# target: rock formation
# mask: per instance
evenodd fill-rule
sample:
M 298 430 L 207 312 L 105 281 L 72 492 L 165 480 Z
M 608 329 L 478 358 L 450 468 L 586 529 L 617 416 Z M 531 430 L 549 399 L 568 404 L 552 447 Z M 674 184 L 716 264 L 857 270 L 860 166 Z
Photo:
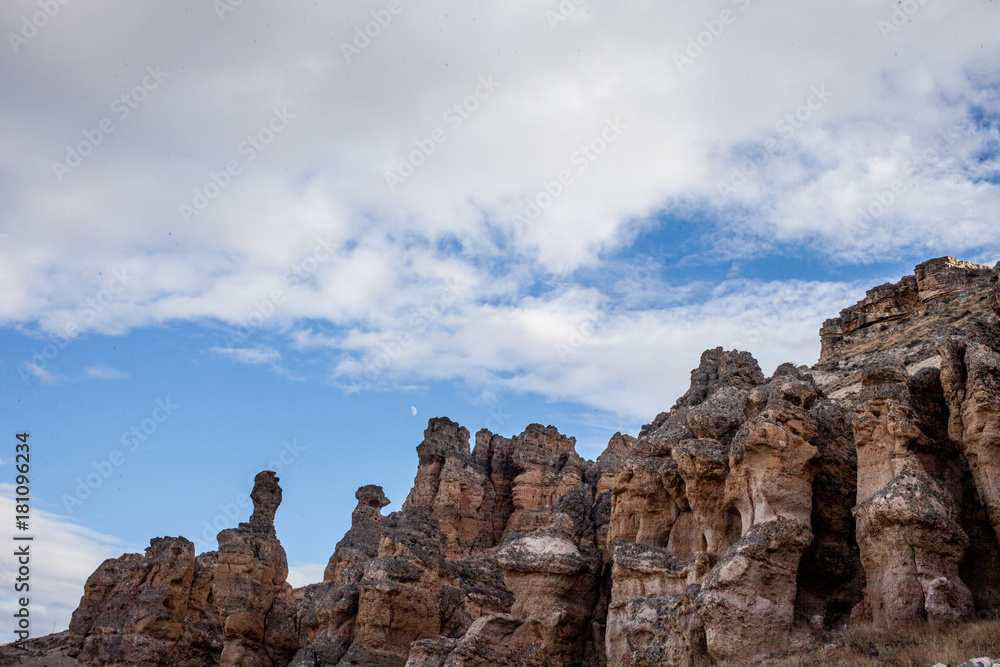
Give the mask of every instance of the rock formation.
M 154 538 L 144 555 L 130 554 L 105 561 L 88 579 L 80 605 L 73 615 L 69 628 L 73 648 L 68 652 L 83 665 L 93 666 L 120 665 L 183 665 L 191 667 L 210 664 L 222 649 L 222 631 L 219 614 L 213 598 L 212 581 L 217 559 L 217 552 L 209 552 L 196 557 L 193 543 L 181 537 Z
M 286 556 L 276 536 L 273 522 L 282 494 L 277 478 L 272 471 L 258 473 L 251 496 L 255 507 L 248 523 L 240 523 L 238 528 L 224 530 L 218 534 L 219 549 L 212 587 L 215 604 L 219 612 L 223 630 L 224 642 L 221 658 L 222 667 L 269 667 L 286 664 L 297 647 L 297 638 L 289 618 L 292 607 L 292 588 L 285 582 L 288 572 Z
M 937 347 L 942 337 L 955 330 L 986 321 L 997 322 L 990 310 L 998 303 L 997 270 L 945 257 L 927 261 L 917 266 L 914 274 L 894 284 L 887 284 L 871 289 L 862 301 L 841 311 L 840 316 L 826 321 L 821 328 L 821 356 L 812 373 L 832 398 L 843 399 L 853 406 L 851 398 L 859 393 L 865 366 L 881 353 L 890 353 L 899 358 L 911 373 L 926 365 L 938 365 L 940 356 Z
M 282 495 L 273 472 L 257 475 L 251 520 L 219 534 L 219 551 L 198 555 L 185 538 L 156 538 L 145 552 L 107 561 L 90 577 L 64 643 L 80 665 L 368 666 L 375 667 L 708 665 L 763 660 L 805 636 L 821 637 L 850 623 L 883 627 L 926 621 L 943 623 L 1000 613 L 1000 270 L 942 257 L 919 265 L 913 276 L 879 287 L 821 327 L 822 356 L 813 368 L 785 363 L 766 377 L 750 353 L 713 348 L 703 354 L 686 393 L 633 436 L 616 433 L 595 463 L 578 456 L 574 439 L 535 423 L 510 439 L 482 429 L 470 449 L 470 431 L 446 418 L 431 419 L 419 447 L 415 482 L 399 513 L 381 515 L 389 501 L 377 485 L 360 487 L 350 529 L 333 551 L 322 581 L 294 590 L 285 582 L 287 563 L 272 523 Z

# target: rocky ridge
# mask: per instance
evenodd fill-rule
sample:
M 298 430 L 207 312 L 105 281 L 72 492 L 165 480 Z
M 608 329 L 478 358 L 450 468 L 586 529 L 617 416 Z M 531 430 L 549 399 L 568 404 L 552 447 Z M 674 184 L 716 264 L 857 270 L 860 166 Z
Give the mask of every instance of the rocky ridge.
M 146 552 L 108 560 L 91 576 L 63 643 L 76 664 L 92 666 L 156 665 L 442 667 L 501 665 L 709 665 L 759 659 L 801 638 L 856 624 L 944 623 L 1000 614 L 1000 270 L 943 258 L 918 265 L 914 276 L 871 290 L 863 301 L 823 324 L 821 361 L 813 368 L 783 364 L 767 377 L 749 353 L 716 349 L 704 352 L 686 394 L 633 437 L 616 433 L 595 463 L 578 456 L 574 439 L 535 423 L 511 439 L 481 429 L 470 448 L 470 431 L 447 418 L 431 419 L 419 447 L 415 483 L 401 510 L 382 516 L 388 498 L 374 484 L 359 488 L 351 529 L 336 546 L 321 582 L 295 590 L 285 582 L 287 563 L 272 522 L 282 496 L 275 474 L 263 471 L 255 480 L 251 520 L 219 534 L 219 551 L 197 555 L 186 538 L 155 538 Z

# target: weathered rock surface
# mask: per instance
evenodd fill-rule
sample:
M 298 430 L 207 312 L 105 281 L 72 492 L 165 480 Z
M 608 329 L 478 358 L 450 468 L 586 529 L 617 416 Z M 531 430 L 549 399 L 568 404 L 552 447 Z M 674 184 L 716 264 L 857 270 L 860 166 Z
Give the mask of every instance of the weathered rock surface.
M 853 422 L 858 455 L 857 537 L 867 577 L 864 604 L 859 606 L 854 615 L 870 619 L 877 627 L 888 627 L 917 620 L 952 621 L 969 617 L 976 610 L 994 614 L 998 608 L 991 586 L 995 585 L 996 538 L 985 524 L 980 497 L 988 508 L 988 493 L 969 494 L 969 486 L 976 486 L 969 462 L 961 451 L 963 430 L 956 431 L 954 409 L 946 405 L 944 383 L 954 384 L 947 371 L 928 368 L 911 377 L 900 360 L 886 355 L 869 366 L 864 377 L 862 395 L 866 405 Z M 978 537 L 971 550 L 969 533 Z
M 288 565 L 272 524 L 282 493 L 272 472 L 258 475 L 251 520 L 219 535 L 220 550 L 197 556 L 184 538 L 158 538 L 145 552 L 107 561 L 91 576 L 62 648 L 84 665 L 228 665 L 281 666 L 362 665 L 374 667 L 707 665 L 761 660 L 804 635 L 822 636 L 851 622 L 883 627 L 929 620 L 942 623 L 1000 611 L 1000 270 L 942 257 L 922 264 L 899 282 L 878 287 L 821 328 L 822 357 L 814 368 L 782 364 L 767 378 L 749 352 L 714 349 L 704 352 L 686 393 L 634 437 L 616 432 L 595 463 L 576 453 L 574 439 L 535 423 L 511 438 L 480 430 L 471 449 L 469 430 L 446 418 L 431 419 L 419 446 L 416 479 L 401 511 L 382 516 L 388 500 L 378 485 L 360 487 L 350 529 L 336 545 L 321 582 L 293 590 L 285 581 Z
M 208 665 L 222 648 L 222 625 L 213 599 L 212 580 L 217 558 L 216 552 L 209 552 L 196 557 L 193 544 L 184 538 L 154 538 L 144 554 L 126 554 L 119 558 L 106 560 L 88 579 L 80 605 L 73 615 L 69 630 L 75 648 L 68 652 L 83 665 Z
M 613 584 L 607 623 L 607 658 L 610 665 L 629 665 L 696 664 L 706 658 L 705 634 L 701 618 L 695 608 L 694 599 L 714 559 L 706 554 L 695 556 L 677 556 L 662 548 L 627 542 L 617 542 L 614 552 Z
M 292 599 L 291 588 L 285 581 L 288 573 L 286 555 L 275 535 L 273 520 L 282 495 L 278 479 L 272 471 L 257 474 L 251 496 L 255 507 L 249 521 L 234 529 L 224 530 L 218 534 L 219 548 L 212 587 L 215 604 L 223 627 L 224 641 L 221 657 L 221 667 L 268 667 L 287 664 L 299 643 L 293 628 L 287 621 Z
M 363 566 L 377 555 L 382 531 L 384 518 L 381 513 L 381 509 L 390 503 L 380 486 L 367 485 L 358 489 L 355 496 L 359 502 L 352 515 L 352 526 L 336 546 L 334 553 L 331 557 L 324 572 L 324 582 L 336 582 L 351 580 L 356 583 L 362 572 L 355 573 L 347 572 L 348 568 Z
M 1000 537 L 1000 338 L 994 329 L 992 337 L 987 331 L 949 337 L 940 344 L 939 349 L 943 360 L 940 376 L 949 414 L 948 436 L 957 443 L 968 461 L 977 488 L 995 533 Z
M 795 618 L 794 607 L 799 559 L 813 537 L 808 525 L 794 519 L 780 516 L 754 525 L 729 551 L 709 574 L 695 602 L 704 626 L 708 653 L 717 660 L 738 660 L 752 657 L 787 642 Z
M 819 362 L 813 370 L 816 380 L 830 397 L 851 403 L 858 393 L 865 366 L 881 353 L 890 353 L 899 358 L 912 373 L 925 366 L 939 366 L 938 340 L 949 328 L 962 327 L 976 321 L 998 321 L 993 306 L 999 304 L 996 283 L 999 267 L 992 268 L 945 257 L 927 261 L 916 267 L 914 274 L 894 284 L 887 284 L 871 289 L 862 301 L 841 311 L 840 317 L 825 321 L 820 332 L 822 348 Z

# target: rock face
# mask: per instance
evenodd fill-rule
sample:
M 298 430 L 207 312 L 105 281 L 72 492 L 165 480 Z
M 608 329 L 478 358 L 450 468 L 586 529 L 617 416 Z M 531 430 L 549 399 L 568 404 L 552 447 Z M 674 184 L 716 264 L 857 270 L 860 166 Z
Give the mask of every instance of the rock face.
M 416 481 L 403 509 L 429 512 L 436 518 L 447 543 L 446 552 L 460 568 L 457 590 L 468 621 L 430 643 L 421 643 L 419 661 L 441 660 L 441 664 L 486 665 L 576 665 L 587 655 L 594 661 L 602 649 L 600 622 L 593 618 L 602 559 L 596 540 L 595 497 L 599 475 L 598 467 L 575 454 L 574 439 L 561 435 L 555 428 L 532 425 L 511 440 L 480 430 L 473 451 L 469 451 L 468 432 L 448 420 L 431 420 L 419 449 L 420 461 Z M 486 607 L 469 594 L 475 588 L 460 575 L 469 571 L 469 555 L 478 562 L 477 571 L 486 566 L 501 576 L 492 579 Z M 493 645 L 496 632 L 503 632 L 511 639 L 503 648 Z
M 958 444 L 969 464 L 975 484 L 995 532 L 1000 536 L 1000 427 L 1000 338 L 995 327 L 992 331 L 976 332 L 972 335 L 951 336 L 938 347 L 943 360 L 940 377 L 949 413 L 948 437 Z
M 782 364 L 767 378 L 750 353 L 717 348 L 704 352 L 686 393 L 634 436 L 616 433 L 595 463 L 578 456 L 573 438 L 535 423 L 510 439 L 483 429 L 475 435 L 447 418 L 431 419 L 418 448 L 417 476 L 400 512 L 381 515 L 389 501 L 377 485 L 358 488 L 351 528 L 335 547 L 321 582 L 293 590 L 285 581 L 288 563 L 272 524 L 282 495 L 273 472 L 257 475 L 251 520 L 219 534 L 219 551 L 198 555 L 185 538 L 156 538 L 145 552 L 106 561 L 91 577 L 65 643 L 81 665 L 199 665 L 415 667 L 705 665 L 763 660 L 809 634 L 818 638 L 849 623 L 886 627 L 923 621 L 944 622 L 1000 614 L 1000 271 L 943 257 L 917 266 L 914 275 L 876 289 L 821 328 L 822 357 L 813 368 Z
M 70 638 L 75 647 L 69 652 L 83 665 L 188 665 L 261 666 L 286 665 L 297 646 L 291 588 L 284 580 L 287 574 L 286 556 L 275 535 L 273 520 L 282 492 L 272 471 L 258 474 L 251 496 L 255 506 L 249 522 L 219 534 L 220 550 L 195 556 L 193 543 L 181 537 L 153 539 L 145 555 L 131 554 L 105 561 L 86 582 L 84 596 L 70 623 Z
M 968 617 L 973 609 L 972 595 L 959 576 L 959 568 L 970 542 L 959 523 L 959 500 L 948 494 L 930 473 L 948 465 L 946 444 L 935 442 L 920 429 L 918 415 L 913 406 L 909 378 L 901 362 L 887 358 L 881 365 L 874 365 L 865 376 L 863 393 L 869 400 L 855 422 L 859 472 L 858 504 L 854 511 L 858 521 L 858 537 L 862 558 L 868 577 L 863 613 L 870 614 L 877 627 L 888 627 L 920 618 L 943 621 Z
M 345 571 L 349 568 L 362 566 L 378 555 L 378 547 L 384 519 L 380 510 L 391 502 L 385 496 L 381 487 L 374 485 L 360 487 L 355 495 L 359 503 L 352 515 L 352 527 L 337 545 L 324 572 L 324 582 L 335 582 L 358 578 Z
M 937 349 L 940 338 L 950 329 L 988 320 L 996 323 L 997 317 L 991 311 L 998 298 L 996 283 L 997 269 L 944 257 L 927 261 L 917 266 L 913 274 L 894 284 L 887 284 L 871 289 L 862 301 L 841 311 L 840 317 L 827 320 L 820 330 L 822 349 L 814 374 L 829 396 L 851 402 L 851 397 L 859 392 L 865 366 L 882 352 L 897 356 L 912 373 L 925 365 L 940 366 L 940 356 Z
M 223 629 L 224 643 L 221 658 L 222 667 L 270 667 L 276 664 L 286 664 L 297 647 L 297 637 L 281 611 L 291 609 L 292 589 L 285 581 L 288 573 L 286 555 L 275 535 L 273 520 L 282 495 L 278 479 L 272 471 L 258 473 L 251 496 L 255 507 L 250 520 L 237 528 L 224 530 L 218 534 L 219 548 L 212 589 Z
M 611 600 L 608 618 L 608 654 L 619 664 L 694 664 L 708 656 L 715 660 L 744 660 L 787 639 L 796 620 L 801 558 L 814 539 L 814 494 L 835 502 L 818 513 L 822 543 L 843 545 L 835 560 L 811 559 L 811 575 L 832 582 L 824 596 L 844 595 L 837 584 L 856 580 L 856 552 L 846 520 L 852 499 L 843 495 L 842 484 L 849 483 L 853 470 L 843 439 L 831 437 L 829 410 L 811 376 L 786 363 L 767 380 L 749 354 L 716 350 L 703 354 L 700 367 L 692 373 L 692 387 L 673 408 L 644 429 L 630 453 L 617 467 L 608 538 L 614 543 Z M 828 613 L 828 600 L 805 597 L 798 606 Z M 817 464 L 822 458 L 820 446 L 826 455 L 826 475 L 821 486 L 816 481 Z
M 324 581 L 295 591 L 296 622 L 300 647 L 291 664 L 297 665 L 337 664 L 353 642 L 359 595 L 359 585 L 368 563 L 378 556 L 384 518 L 379 510 L 389 503 L 381 487 L 373 485 L 360 487 L 356 493 L 358 504 L 352 515 L 352 527 L 337 545 L 324 572 Z
M 193 544 L 184 538 L 154 538 L 144 555 L 130 554 L 105 561 L 88 579 L 80 605 L 74 613 L 69 627 L 71 643 L 76 646 L 68 652 L 83 665 L 181 665 L 198 666 L 210 664 L 222 649 L 222 628 L 212 592 L 212 580 L 217 558 L 216 552 L 209 552 L 196 557 Z

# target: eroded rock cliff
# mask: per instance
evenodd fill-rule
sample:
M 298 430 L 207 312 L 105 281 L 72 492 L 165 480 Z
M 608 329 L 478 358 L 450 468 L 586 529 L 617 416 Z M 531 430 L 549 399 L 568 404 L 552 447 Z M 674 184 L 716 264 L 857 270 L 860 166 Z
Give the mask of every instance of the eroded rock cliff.
M 469 430 L 445 418 L 431 419 L 420 444 L 415 482 L 400 511 L 382 516 L 389 499 L 374 484 L 359 488 L 351 528 L 333 551 L 322 582 L 293 590 L 285 581 L 288 565 L 272 524 L 282 493 L 273 472 L 257 475 L 251 520 L 219 534 L 219 551 L 199 555 L 185 538 L 156 538 L 145 552 L 107 561 L 90 577 L 68 633 L 70 652 L 81 665 L 230 665 L 277 666 L 363 665 L 374 667 L 707 665 L 759 659 L 813 633 L 818 636 L 852 623 L 881 627 L 920 621 L 944 622 L 1000 613 L 1000 271 L 943 257 L 917 266 L 914 276 L 870 290 L 864 300 L 822 325 L 822 359 L 812 368 L 785 363 L 767 377 L 750 353 L 719 348 L 704 352 L 685 395 L 633 437 L 616 433 L 595 463 L 578 456 L 574 439 L 535 423 L 510 439 L 482 429 L 471 444 Z

